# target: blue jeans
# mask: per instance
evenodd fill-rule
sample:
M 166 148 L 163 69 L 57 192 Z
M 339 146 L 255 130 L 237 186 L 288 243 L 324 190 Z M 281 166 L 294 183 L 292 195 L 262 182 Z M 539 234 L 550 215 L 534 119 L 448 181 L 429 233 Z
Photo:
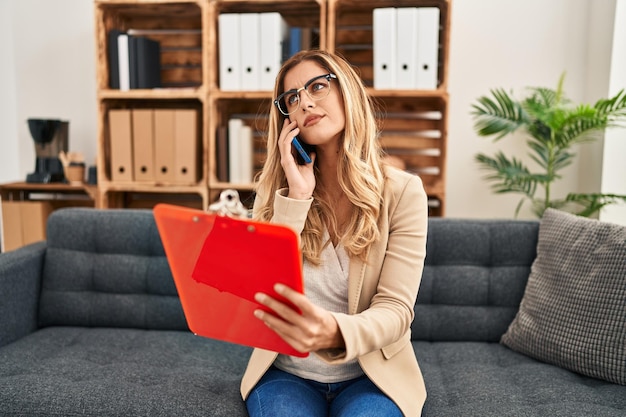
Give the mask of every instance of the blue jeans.
M 275 368 L 271 367 L 265 374 L 250 393 L 246 401 L 249 417 L 402 417 L 402 413 L 395 403 L 382 392 L 365 376 L 339 383 L 321 383 L 301 378 Z

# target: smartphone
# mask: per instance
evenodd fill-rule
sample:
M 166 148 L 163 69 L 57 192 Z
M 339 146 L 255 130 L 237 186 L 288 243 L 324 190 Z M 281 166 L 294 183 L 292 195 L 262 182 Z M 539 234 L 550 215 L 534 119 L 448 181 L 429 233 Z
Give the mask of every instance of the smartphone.
M 292 139 L 292 144 L 295 148 L 297 152 L 297 160 L 298 164 L 302 165 L 307 164 L 312 162 L 312 159 L 310 157 L 309 152 L 307 152 L 302 144 L 299 140 L 297 136 Z
M 313 146 L 300 141 L 297 136 L 292 139 L 292 144 L 296 150 L 297 154 L 296 160 L 299 165 L 303 165 L 313 162 L 309 154 L 313 151 L 314 147 Z

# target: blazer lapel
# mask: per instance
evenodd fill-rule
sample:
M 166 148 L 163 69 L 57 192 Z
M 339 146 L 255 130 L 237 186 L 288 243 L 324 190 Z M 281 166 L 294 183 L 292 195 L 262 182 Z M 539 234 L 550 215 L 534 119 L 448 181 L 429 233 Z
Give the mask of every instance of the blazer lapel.
M 349 314 L 358 314 L 358 308 L 366 270 L 366 262 L 357 257 L 351 257 L 350 260 L 348 284 L 348 308 Z M 366 261 L 369 255 L 369 250 L 368 249 L 365 257 Z

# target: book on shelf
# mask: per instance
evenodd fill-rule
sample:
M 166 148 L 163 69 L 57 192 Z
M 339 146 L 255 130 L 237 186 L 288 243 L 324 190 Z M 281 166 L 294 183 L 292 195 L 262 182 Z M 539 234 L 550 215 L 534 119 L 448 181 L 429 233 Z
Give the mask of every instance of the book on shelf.
M 113 29 L 108 32 L 107 39 L 108 76 L 109 76 L 109 87 L 112 89 L 120 89 L 119 67 L 119 63 L 118 58 L 119 54 L 118 49 L 118 36 L 122 34 L 123 32 L 117 29 Z
M 122 90 L 135 89 L 144 89 L 159 88 L 161 84 L 161 67 L 160 46 L 159 42 L 143 36 L 133 35 L 113 28 L 108 34 L 109 84 L 109 88 Z
M 222 125 L 217 128 L 216 137 L 216 173 L 218 181 L 223 182 L 229 182 L 229 171 L 228 136 L 228 127 Z
M 252 128 L 244 123 L 242 119 L 235 118 L 231 118 L 228 123 L 228 181 L 232 183 L 241 183 L 246 184 L 252 182 L 253 178 L 253 137 Z
M 136 88 L 143 89 L 159 88 L 161 85 L 161 79 L 160 46 L 159 42 L 153 40 L 145 37 L 133 37 L 136 43 L 135 48 L 136 68 L 135 68 L 137 80 Z M 134 88 L 131 83 L 131 88 Z

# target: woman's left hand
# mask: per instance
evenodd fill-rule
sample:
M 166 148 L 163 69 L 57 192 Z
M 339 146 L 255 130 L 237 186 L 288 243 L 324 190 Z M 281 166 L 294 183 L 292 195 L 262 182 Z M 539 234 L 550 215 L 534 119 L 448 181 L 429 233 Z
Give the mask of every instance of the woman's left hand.
M 312 352 L 324 349 L 344 347 L 344 342 L 336 320 L 330 312 L 315 305 L 304 295 L 282 284 L 277 284 L 274 288 L 277 293 L 294 305 L 301 313 L 284 303 L 264 293 L 258 293 L 255 297 L 256 301 L 270 309 L 274 314 L 258 309 L 254 314 L 291 346 L 299 352 Z

